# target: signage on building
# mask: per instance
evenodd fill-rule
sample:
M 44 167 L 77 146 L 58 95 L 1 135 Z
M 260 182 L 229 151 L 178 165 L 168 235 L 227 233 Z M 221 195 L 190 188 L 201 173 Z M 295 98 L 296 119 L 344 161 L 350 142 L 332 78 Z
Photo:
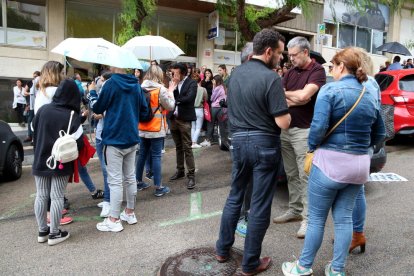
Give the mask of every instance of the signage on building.
M 213 39 L 219 37 L 219 14 L 217 10 L 215 10 L 209 14 L 208 20 L 209 24 L 208 36 L 206 37 L 209 39 Z
M 339 22 L 344 24 L 357 26 L 365 28 L 379 30 L 383 32 L 388 30 L 389 22 L 389 8 L 386 6 L 378 3 L 378 1 L 370 1 L 370 4 L 366 4 L 367 1 L 361 0 L 357 0 L 362 10 L 357 8 L 353 2 L 354 1 L 342 0 L 326 0 L 324 3 L 324 21 L 334 23 Z
M 235 64 L 235 52 L 228 51 L 215 49 L 214 52 L 213 58 L 213 62 L 216 64 L 220 64 L 233 65 Z M 239 52 L 238 55 L 240 55 Z
M 326 33 L 326 26 L 323 22 L 322 24 L 318 24 L 318 34 L 321 35 L 325 35 Z

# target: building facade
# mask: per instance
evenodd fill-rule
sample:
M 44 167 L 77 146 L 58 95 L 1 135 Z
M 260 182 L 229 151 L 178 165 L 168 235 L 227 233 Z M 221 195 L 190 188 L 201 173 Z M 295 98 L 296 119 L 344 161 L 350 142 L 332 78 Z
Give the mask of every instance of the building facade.
M 119 16 L 123 0 L 0 0 L 1 17 L 0 24 L 0 119 L 13 122 L 15 118 L 12 108 L 13 94 L 12 90 L 17 78 L 25 80 L 31 79 L 33 72 L 40 69 L 47 60 L 56 60 L 65 62 L 63 57 L 50 51 L 66 37 L 102 37 L 111 42 L 115 42 L 117 33 L 120 29 Z M 399 41 L 403 43 L 414 36 L 414 18 L 410 11 L 410 7 L 404 8 L 400 14 L 392 14 L 379 4 L 364 13 L 372 17 L 358 15 L 351 7 L 339 7 L 341 0 L 311 2 L 309 16 L 305 16 L 299 11 L 295 11 L 296 18 L 276 26 L 277 30 L 286 36 L 287 40 L 298 35 L 304 36 L 309 39 L 314 50 L 320 52 L 328 62 L 338 49 L 352 45 L 364 48 L 370 53 L 374 64 L 373 72 L 378 71 L 380 65 L 393 56 L 384 56 L 374 50 L 385 41 Z M 226 64 L 230 69 L 240 63 L 241 36 L 230 23 L 218 19 L 219 38 L 208 39 L 209 30 L 214 23 L 209 16 L 215 9 L 215 0 L 158 0 L 156 14 L 148 19 L 152 35 L 161 35 L 174 42 L 184 51 L 185 55 L 178 57 L 177 61 L 187 62 L 199 67 L 204 65 L 216 72 L 219 64 Z M 94 65 L 68 59 L 68 77 L 79 71 L 85 80 L 90 79 L 99 72 L 99 68 Z M 325 36 L 318 36 L 317 27 L 321 23 L 326 23 Z M 331 12 L 337 10 L 343 10 L 343 14 L 335 14 L 341 20 L 333 20 Z M 263 3 L 263 1 L 250 0 L 246 2 L 253 4 Z M 173 61 L 160 61 L 166 63 Z

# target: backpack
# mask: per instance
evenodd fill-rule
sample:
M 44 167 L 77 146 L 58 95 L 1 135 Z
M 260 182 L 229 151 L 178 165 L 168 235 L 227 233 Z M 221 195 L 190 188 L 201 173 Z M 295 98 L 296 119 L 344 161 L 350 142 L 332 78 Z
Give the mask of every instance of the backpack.
M 154 118 L 154 114 L 159 110 L 159 97 L 158 100 L 158 106 L 154 111 L 153 108 L 151 106 L 151 90 L 148 90 L 144 88 L 142 88 L 146 102 L 147 107 L 148 111 L 148 114 L 149 115 L 140 117 L 139 121 L 142 122 L 149 122 Z
M 63 169 L 63 163 L 67 163 L 77 159 L 79 152 L 78 154 L 77 144 L 75 138 L 69 134 L 71 124 L 74 111 L 71 111 L 70 120 L 66 134 L 63 129 L 59 131 L 59 138 L 55 142 L 52 149 L 51 156 L 47 159 L 46 163 L 47 167 L 53 170 L 56 166 L 57 161 L 60 162 L 59 169 Z

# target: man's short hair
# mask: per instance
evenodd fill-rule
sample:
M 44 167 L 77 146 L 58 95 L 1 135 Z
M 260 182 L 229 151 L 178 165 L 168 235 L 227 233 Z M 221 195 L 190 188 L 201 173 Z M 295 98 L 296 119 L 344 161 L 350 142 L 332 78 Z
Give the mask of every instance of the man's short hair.
M 177 62 L 179 63 L 174 63 L 171 67 L 171 69 L 179 69 L 181 74 L 185 76 L 187 75 L 187 65 L 185 63 Z
M 40 71 L 35 71 L 33 74 L 37 76 L 40 76 L 41 75 Z
M 406 62 L 409 62 L 413 60 L 410 58 L 406 60 L 408 61 Z
M 251 42 L 247 42 L 245 46 L 243 48 L 241 52 L 241 63 L 243 63 L 248 60 L 249 56 L 251 56 L 253 53 L 253 43 Z
M 302 51 L 306 49 L 307 51 L 308 49 L 308 54 L 310 54 L 310 45 L 309 41 L 305 38 L 300 36 L 296 36 L 298 37 L 295 37 L 288 42 L 287 46 L 288 50 L 290 48 L 297 47 Z
M 275 49 L 279 47 L 279 41 L 284 42 L 285 42 L 285 39 L 280 33 L 273 29 L 268 28 L 262 30 L 255 35 L 253 41 L 253 51 L 255 55 L 260 55 L 264 54 L 265 50 L 270 47 L 270 48 Z
M 398 55 L 393 58 L 393 63 L 398 62 L 400 62 L 401 59 L 400 56 L 398 56 Z

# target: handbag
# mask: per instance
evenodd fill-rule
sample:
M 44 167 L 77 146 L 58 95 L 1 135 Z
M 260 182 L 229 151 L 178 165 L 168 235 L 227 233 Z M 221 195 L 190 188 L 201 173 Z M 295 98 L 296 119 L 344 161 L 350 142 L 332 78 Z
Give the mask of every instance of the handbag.
M 363 87 L 362 91 L 358 99 L 357 100 L 348 112 L 331 128 L 325 136 L 322 141 L 317 147 L 315 150 L 319 147 L 340 124 L 346 119 L 355 108 L 358 104 L 362 98 L 362 97 L 365 92 L 365 87 Z M 308 174 L 309 176 L 312 167 L 314 154 L 314 151 L 308 151 L 305 156 L 304 165 L 304 170 L 307 176 Z
M 204 119 L 208 121 L 209 122 L 211 122 L 211 116 L 210 107 L 207 101 L 204 101 L 203 105 L 204 115 Z

